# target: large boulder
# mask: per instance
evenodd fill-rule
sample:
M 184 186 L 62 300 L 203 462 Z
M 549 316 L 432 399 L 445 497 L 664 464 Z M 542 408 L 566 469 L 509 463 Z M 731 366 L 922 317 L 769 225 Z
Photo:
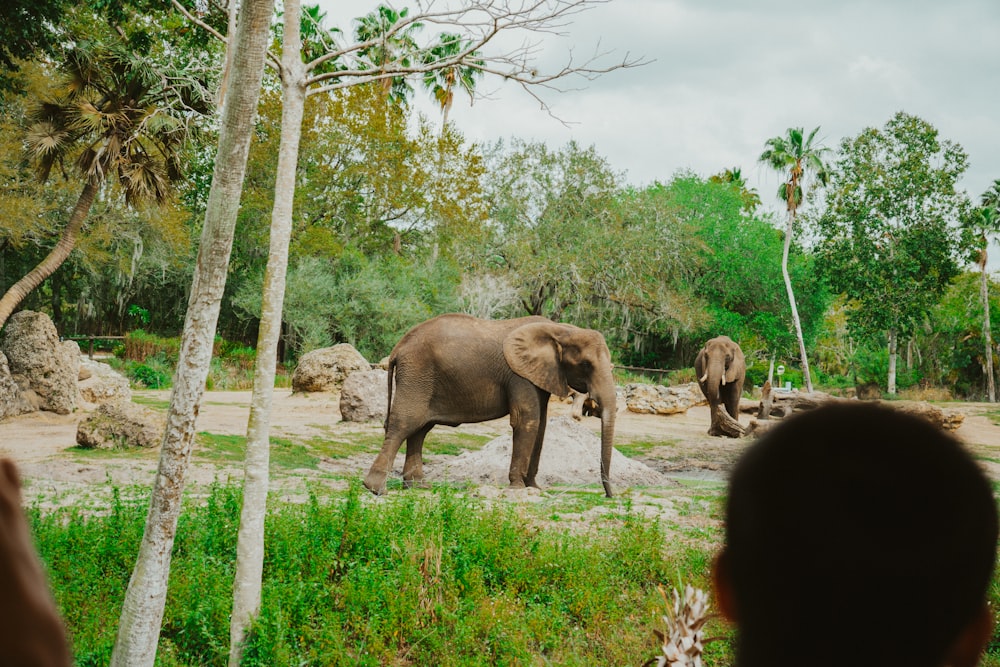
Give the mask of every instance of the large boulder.
M 122 401 L 126 402 L 131 401 L 132 395 L 128 379 L 113 369 L 107 364 L 82 357 L 81 361 L 78 386 L 82 400 L 91 404 L 99 404 Z
M 350 422 L 384 421 L 387 413 L 387 393 L 388 371 L 381 369 L 373 369 L 351 373 L 342 384 L 340 400 L 340 409 L 343 420 Z
M 624 396 L 627 409 L 632 412 L 641 413 L 666 415 L 686 412 L 692 406 L 708 404 L 696 381 L 684 384 L 672 386 L 641 384 L 636 383 L 625 385 Z
M 34 411 L 34 407 L 25 399 L 11 374 L 6 356 L 0 351 L 0 420 L 28 412 Z
M 80 347 L 73 341 L 60 342 L 57 332 L 50 318 L 46 314 L 30 311 L 20 311 L 9 318 L 0 336 L 0 349 L 7 357 L 10 372 L 23 397 L 37 409 L 68 415 L 76 409 L 79 399 L 78 383 L 80 362 Z
M 102 404 L 78 425 L 76 440 L 79 445 L 86 448 L 109 449 L 134 447 L 151 448 L 160 446 L 165 429 L 166 419 L 164 414 L 146 406 L 123 401 Z
M 292 380 L 292 392 L 315 392 L 338 391 L 348 376 L 353 372 L 371 369 L 371 364 L 350 344 L 343 343 L 326 348 L 317 349 L 303 355 L 293 373 Z

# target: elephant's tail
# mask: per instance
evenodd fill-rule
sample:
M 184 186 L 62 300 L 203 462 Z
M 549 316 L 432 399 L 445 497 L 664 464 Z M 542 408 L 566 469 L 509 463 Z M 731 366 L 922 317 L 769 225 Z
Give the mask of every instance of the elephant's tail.
M 386 415 L 383 426 L 384 430 L 387 430 L 389 418 L 392 406 L 392 401 L 394 378 L 397 361 L 395 355 L 391 355 L 387 367 L 388 374 L 387 377 L 387 392 Z

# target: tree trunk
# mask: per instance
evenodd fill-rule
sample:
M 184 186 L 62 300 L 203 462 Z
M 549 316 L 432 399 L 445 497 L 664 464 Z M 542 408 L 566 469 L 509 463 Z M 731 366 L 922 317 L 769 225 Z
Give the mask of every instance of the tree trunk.
M 299 0 L 285 0 L 281 74 L 283 89 L 282 123 L 270 236 L 269 256 L 264 281 L 253 391 L 247 435 L 243 500 L 238 538 L 231 621 L 229 666 L 238 667 L 241 661 L 246 630 L 260 609 L 264 552 L 264 529 L 269 481 L 269 432 L 278 344 L 280 336 L 296 180 L 296 172 L 306 91 L 304 66 L 301 59 L 300 10 Z
M 990 403 L 996 403 L 991 332 L 989 301 L 989 281 L 986 269 L 986 253 L 984 249 L 981 267 L 980 293 L 984 311 L 983 329 L 984 349 L 984 363 L 986 374 L 988 399 Z
M 804 385 L 807 392 L 811 393 L 813 390 L 802 330 L 788 268 L 788 260 L 795 216 L 793 208 L 789 213 L 784 243 L 782 262 L 782 273 L 790 306 L 794 326 L 799 346 Z
M 72 252 L 78 235 L 87 217 L 99 187 L 95 181 L 88 179 L 70 217 L 70 220 L 55 246 L 43 260 L 27 274 L 10 287 L 0 300 L 0 330 L 2 328 L 16 307 L 35 289 L 61 266 Z
M 182 338 L 176 374 L 158 468 L 138 558 L 126 592 L 111 664 L 116 667 L 151 667 L 154 663 L 166 596 L 172 549 L 195 429 L 195 421 L 205 385 L 225 281 L 261 84 L 274 0 L 246 0 L 237 29 L 232 75 L 233 84 L 223 108 L 215 167 Z
M 888 366 L 887 393 L 893 396 L 896 392 L 896 375 L 897 353 L 897 334 L 895 330 L 889 330 L 888 335 Z

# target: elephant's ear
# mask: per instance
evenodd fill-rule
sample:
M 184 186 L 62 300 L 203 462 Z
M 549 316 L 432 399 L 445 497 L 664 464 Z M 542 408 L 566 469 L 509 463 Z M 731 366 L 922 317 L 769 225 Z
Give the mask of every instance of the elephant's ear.
M 568 396 L 569 388 L 561 369 L 562 349 L 556 338 L 559 328 L 553 323 L 539 322 L 521 326 L 508 334 L 503 343 L 504 356 L 511 369 L 518 375 L 527 379 L 543 390 L 560 397 Z
M 734 344 L 733 355 L 733 360 L 726 369 L 726 382 L 729 383 L 735 382 L 745 375 L 745 359 L 743 354 L 739 347 Z

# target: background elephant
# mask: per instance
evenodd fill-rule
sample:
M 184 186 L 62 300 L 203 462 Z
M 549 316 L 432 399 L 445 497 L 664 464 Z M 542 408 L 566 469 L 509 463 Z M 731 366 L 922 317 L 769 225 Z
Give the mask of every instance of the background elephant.
M 711 415 L 710 435 L 726 435 L 737 437 L 742 434 L 742 429 L 739 425 L 739 405 L 745 378 L 746 367 L 744 355 L 739 345 L 727 336 L 719 336 L 706 342 L 703 348 L 699 351 L 695 360 L 695 369 L 701 390 L 709 402 Z M 721 403 L 728 415 L 721 414 L 718 408 Z M 735 420 L 735 425 L 726 423 L 727 416 Z
M 528 317 L 510 320 L 484 320 L 462 314 L 444 314 L 415 326 L 398 342 L 389 357 L 388 406 L 383 446 L 364 479 L 365 486 L 376 494 L 385 493 L 387 477 L 403 440 L 407 442 L 403 478 L 408 485 L 422 479 L 422 444 L 427 434 L 436 423 L 450 426 L 499 418 L 509 414 L 514 434 L 509 479 L 511 487 L 537 486 L 536 477 L 547 420 L 547 411 L 550 394 L 565 398 L 571 389 L 588 395 L 600 406 L 601 430 L 601 480 L 608 498 L 613 495 L 609 479 L 616 406 L 616 395 L 609 350 L 601 332 L 553 322 L 543 317 Z

